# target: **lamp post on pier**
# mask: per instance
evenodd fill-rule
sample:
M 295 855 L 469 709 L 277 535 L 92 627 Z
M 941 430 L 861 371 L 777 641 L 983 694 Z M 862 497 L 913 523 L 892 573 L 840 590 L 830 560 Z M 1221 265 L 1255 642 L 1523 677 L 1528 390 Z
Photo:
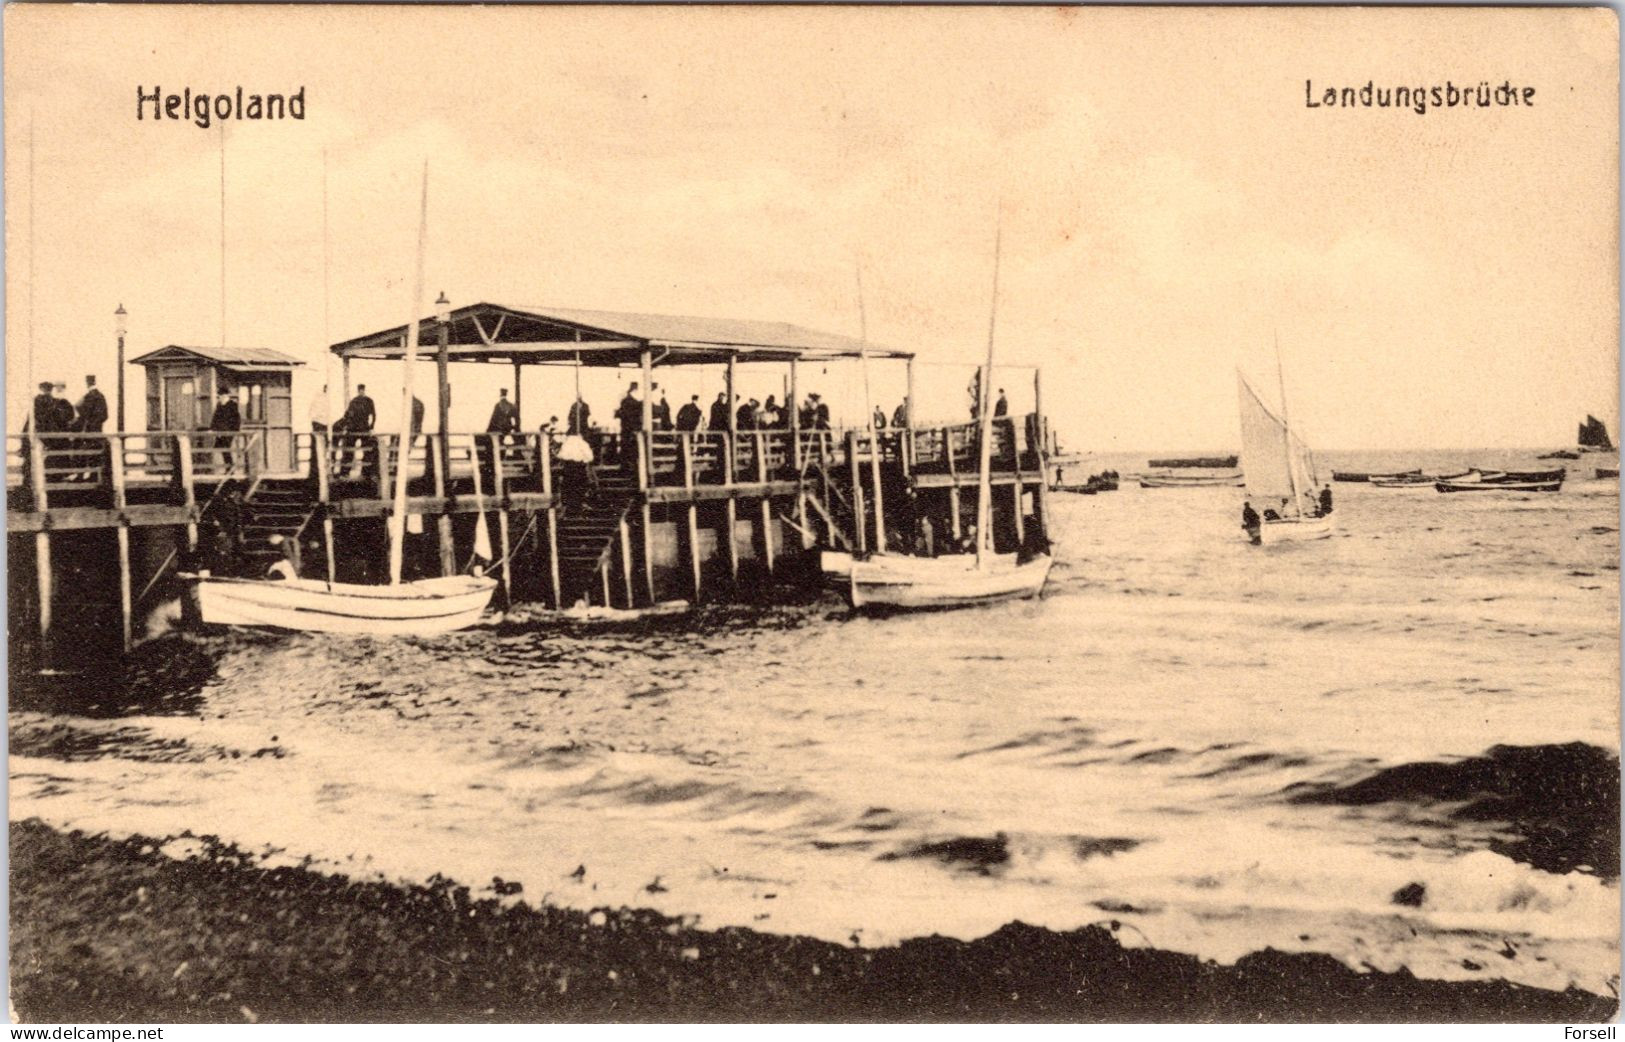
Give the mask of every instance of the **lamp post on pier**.
M 438 420 L 443 446 L 445 436 L 449 429 L 449 327 L 450 301 L 442 290 L 434 303 L 436 309 L 435 314 L 438 327 L 438 345 L 437 362 L 438 384 Z
M 117 344 L 116 394 L 117 395 L 116 410 L 117 431 L 122 433 L 127 429 L 125 425 L 125 342 L 127 330 L 127 311 L 120 302 L 115 313 L 115 321 Z

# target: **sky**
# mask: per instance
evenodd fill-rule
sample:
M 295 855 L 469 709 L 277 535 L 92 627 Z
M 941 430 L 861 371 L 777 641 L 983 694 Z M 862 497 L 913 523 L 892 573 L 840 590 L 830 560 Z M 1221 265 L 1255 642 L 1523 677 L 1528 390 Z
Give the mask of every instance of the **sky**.
M 159 8 L 10 5 L 5 9 L 6 429 L 17 431 L 35 379 L 113 384 L 115 306 L 129 309 L 129 357 L 172 343 L 265 346 L 308 361 L 295 380 L 296 418 L 324 378 L 327 344 L 402 323 L 410 311 L 421 167 L 430 166 L 426 298 L 789 321 L 919 352 L 919 416 L 957 419 L 969 370 L 985 353 L 992 310 L 999 363 L 1041 368 L 1043 405 L 1068 448 L 1101 451 L 1236 448 L 1238 365 L 1275 401 L 1278 351 L 1293 421 L 1318 449 L 1569 445 L 1587 411 L 1618 429 L 1618 45 L 1615 13 L 1581 9 L 505 8 Z M 1474 84 L 1491 79 L 1536 87 L 1534 107 L 1434 110 L 1307 108 L 1304 86 Z M 136 87 L 221 92 L 306 92 L 306 119 L 210 126 L 136 118 Z M 511 369 L 455 367 L 453 427 L 479 428 Z M 526 426 L 562 411 L 573 381 L 562 370 L 525 377 Z M 856 418 L 857 372 L 804 376 Z M 399 368 L 357 366 L 390 422 Z M 889 410 L 904 391 L 897 367 L 876 366 L 871 394 Z M 672 400 L 720 389 L 715 373 L 671 376 Z M 624 384 L 600 375 L 586 384 L 597 414 L 607 414 Z M 999 375 L 1018 410 L 1031 403 L 1031 373 L 1013 368 Z M 747 394 L 782 392 L 782 373 L 753 373 Z M 997 309 L 991 308 L 995 231 L 1002 240 Z M 133 427 L 145 382 L 129 372 Z

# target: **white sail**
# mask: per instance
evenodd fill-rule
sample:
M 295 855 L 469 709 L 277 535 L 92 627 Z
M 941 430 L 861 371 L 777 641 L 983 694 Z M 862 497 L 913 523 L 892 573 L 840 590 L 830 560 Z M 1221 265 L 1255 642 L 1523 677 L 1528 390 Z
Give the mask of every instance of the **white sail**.
M 1283 516 L 1295 517 L 1315 513 L 1315 499 L 1320 483 L 1312 455 L 1302 441 L 1291 433 L 1285 422 L 1266 406 L 1238 371 L 1242 444 L 1242 459 L 1247 497 L 1257 511 L 1273 509 Z

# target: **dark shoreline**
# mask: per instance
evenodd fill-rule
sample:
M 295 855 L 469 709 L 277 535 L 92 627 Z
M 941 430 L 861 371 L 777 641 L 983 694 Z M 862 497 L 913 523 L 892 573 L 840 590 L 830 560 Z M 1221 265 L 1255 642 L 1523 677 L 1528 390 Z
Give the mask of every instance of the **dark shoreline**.
M 1618 1000 L 1573 989 L 1557 992 L 1498 982 L 1419 981 L 1408 973 L 1357 973 L 1329 956 L 1264 950 L 1224 967 L 1183 954 L 1121 946 L 1108 926 L 1060 933 L 1015 922 L 973 943 L 930 936 L 889 948 L 864 949 L 743 929 L 697 930 L 649 909 L 583 911 L 502 903 L 444 879 L 421 887 L 354 881 L 301 868 L 262 868 L 255 857 L 205 839 L 200 855 L 176 861 L 157 851 L 158 841 L 64 833 L 33 820 L 10 824 L 12 1001 L 21 1022 L 599 1022 L 1370 1022 L 1599 1022 L 1616 1016 Z

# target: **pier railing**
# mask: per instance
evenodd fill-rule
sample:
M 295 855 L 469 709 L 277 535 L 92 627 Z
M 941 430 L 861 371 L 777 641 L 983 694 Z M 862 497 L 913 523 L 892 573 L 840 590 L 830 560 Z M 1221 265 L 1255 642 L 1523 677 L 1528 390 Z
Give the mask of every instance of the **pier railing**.
M 269 477 L 315 479 L 314 455 L 322 451 L 336 497 L 393 497 L 393 476 L 402 464 L 397 433 L 294 434 L 291 470 L 267 471 L 261 432 L 158 431 L 138 432 L 20 434 L 7 436 L 7 489 L 24 492 L 23 508 L 94 502 L 112 493 L 115 460 L 125 492 Z M 636 476 L 638 488 L 726 487 L 799 480 L 815 469 L 869 463 L 877 454 L 884 465 L 901 464 L 904 473 L 974 474 L 978 463 L 979 425 L 963 423 L 925 428 L 713 431 L 588 432 L 596 467 Z M 415 434 L 403 461 L 414 495 L 466 494 L 475 483 L 485 493 L 550 492 L 563 435 L 545 432 L 505 434 L 482 433 Z M 1043 432 L 1041 419 L 1030 414 L 994 420 L 992 455 L 996 469 L 1035 470 Z

